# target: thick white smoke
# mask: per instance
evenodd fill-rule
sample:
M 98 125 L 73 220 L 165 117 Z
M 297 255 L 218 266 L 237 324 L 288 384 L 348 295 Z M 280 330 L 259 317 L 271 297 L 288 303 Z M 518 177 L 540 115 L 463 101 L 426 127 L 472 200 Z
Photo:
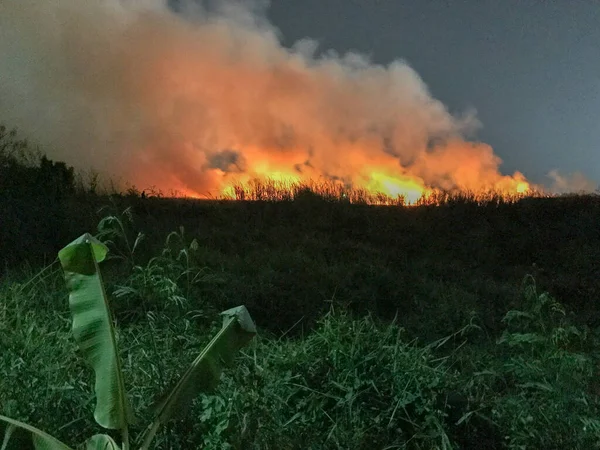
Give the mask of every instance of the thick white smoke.
M 214 13 L 188 5 L 188 14 L 177 14 L 159 0 L 1 0 L 0 5 L 0 120 L 38 141 L 51 156 L 84 169 L 92 167 L 142 187 L 151 186 L 201 194 L 218 192 L 232 177 L 282 174 L 305 178 L 326 177 L 364 186 L 373 182 L 373 174 L 405 179 L 430 187 L 477 189 L 497 188 L 514 190 L 523 175 L 503 176 L 498 169 L 501 162 L 488 145 L 466 142 L 464 137 L 479 126 L 474 116 L 452 117 L 441 102 L 434 99 L 419 76 L 402 60 L 385 66 L 375 65 L 356 53 L 315 57 L 316 43 L 306 38 L 291 49 L 282 48 L 275 29 L 250 7 L 223 1 Z

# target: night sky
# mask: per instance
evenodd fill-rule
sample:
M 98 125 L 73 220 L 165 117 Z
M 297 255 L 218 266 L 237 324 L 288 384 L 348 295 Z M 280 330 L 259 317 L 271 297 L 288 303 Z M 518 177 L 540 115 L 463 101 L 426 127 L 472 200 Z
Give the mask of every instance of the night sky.
M 321 51 L 333 49 L 341 53 L 352 49 L 366 54 L 376 63 L 386 64 L 395 59 L 403 59 L 417 71 L 429 87 L 433 95 L 447 105 L 450 111 L 458 113 L 474 107 L 483 126 L 476 137 L 491 145 L 504 162 L 501 168 L 504 172 L 522 171 L 531 179 L 542 182 L 550 170 L 559 169 L 561 173 L 581 172 L 598 184 L 600 176 L 600 2 L 593 0 L 582 1 L 484 0 L 461 1 L 343 0 L 272 0 L 268 13 L 271 22 L 281 30 L 283 43 L 287 46 L 304 37 L 318 39 Z

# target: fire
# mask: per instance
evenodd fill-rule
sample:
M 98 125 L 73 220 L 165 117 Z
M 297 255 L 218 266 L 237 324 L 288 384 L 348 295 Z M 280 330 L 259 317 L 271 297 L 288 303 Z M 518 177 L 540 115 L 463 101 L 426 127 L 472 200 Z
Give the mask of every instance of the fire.
M 426 186 L 422 179 L 408 174 L 393 175 L 387 168 L 365 168 L 364 175 L 356 178 L 361 181 L 353 184 L 346 184 L 340 180 L 331 180 L 306 178 L 284 171 L 267 172 L 263 170 L 252 177 L 248 174 L 225 186 L 220 192 L 220 198 L 239 200 L 291 200 L 299 193 L 307 189 L 318 195 L 338 200 L 343 199 L 352 202 L 389 205 L 400 204 L 408 206 L 422 204 L 439 204 L 443 199 L 456 194 L 467 194 L 476 201 L 484 201 L 495 198 L 502 198 L 506 201 L 518 199 L 528 195 L 535 195 L 532 186 L 519 175 L 502 179 L 497 185 L 488 190 L 468 191 L 454 190 L 450 192 L 441 189 Z
M 282 171 L 273 171 L 259 170 L 255 172 L 262 178 L 266 179 L 271 180 L 277 183 L 292 185 L 292 184 L 299 183 L 301 180 L 299 176 L 288 172 Z
M 244 155 L 243 170 L 217 170 L 220 187 L 216 190 L 218 197 L 232 199 L 294 199 L 295 193 L 307 188 L 320 195 L 373 204 L 400 204 L 409 205 L 434 203 L 447 192 L 466 192 L 482 199 L 498 196 L 508 199 L 528 195 L 532 186 L 521 173 L 517 172 L 511 176 L 500 174 L 497 169 L 499 160 L 487 145 L 452 139 L 446 143 L 442 142 L 429 153 L 422 153 L 421 149 L 412 152 L 418 156 L 414 162 L 403 167 L 393 155 L 381 151 L 380 144 L 369 139 L 355 143 L 345 143 L 341 148 L 323 137 L 316 136 L 311 138 L 321 143 L 323 150 L 310 152 L 298 147 L 292 147 L 283 152 L 271 147 L 241 146 L 237 154 Z M 311 153 L 322 155 L 313 162 Z
M 120 179 L 140 187 L 153 186 L 164 193 L 179 192 L 189 197 L 290 198 L 306 186 L 329 197 L 339 196 L 356 202 L 416 204 L 433 201 L 438 192 L 498 192 L 507 197 L 530 194 L 532 186 L 522 174 L 503 175 L 500 170 L 501 161 L 491 147 L 473 138 L 480 123 L 473 114 L 452 115 L 441 101 L 434 99 L 421 77 L 402 59 L 379 65 L 356 53 L 317 52 L 317 42 L 307 38 L 285 48 L 276 29 L 242 2 L 218 12 L 198 11 L 193 20 L 166 7 L 167 2 L 106 0 L 102 2 L 7 0 L 0 2 L 0 28 L 13 38 L 0 41 L 0 60 L 7 75 L 0 81 L 0 116 L 31 134 L 31 139 L 54 150 L 49 156 L 86 170 L 91 167 L 113 179 Z
M 448 192 L 458 193 L 467 192 L 476 198 L 502 197 L 508 199 L 521 197 L 530 193 L 532 186 L 521 173 L 517 172 L 511 176 L 500 174 L 496 169 L 498 159 L 485 144 L 469 143 L 453 140 L 441 145 L 432 153 L 424 154 L 411 165 L 404 167 L 392 155 L 382 152 L 370 141 L 362 148 L 360 144 L 346 145 L 339 150 L 326 141 L 322 144 L 328 150 L 321 153 L 328 155 L 345 155 L 341 159 L 321 160 L 319 164 L 303 164 L 302 161 L 310 161 L 311 154 L 299 148 L 292 148 L 280 153 L 275 149 L 256 146 L 246 147 L 239 153 L 245 155 L 244 170 L 231 172 L 218 170 L 220 187 L 217 196 L 222 198 L 246 200 L 257 199 L 293 199 L 297 193 L 307 188 L 319 195 L 372 204 L 399 204 L 410 205 L 435 203 Z
M 407 204 L 415 204 L 419 199 L 426 198 L 431 191 L 424 186 L 423 182 L 413 177 L 396 177 L 385 174 L 381 172 L 374 171 L 370 173 L 368 184 L 366 184 L 366 190 L 372 195 L 383 194 L 392 198 L 400 197 L 404 197 Z
M 519 182 L 517 185 L 516 189 L 516 193 L 521 194 L 525 194 L 530 190 L 530 186 L 528 182 Z

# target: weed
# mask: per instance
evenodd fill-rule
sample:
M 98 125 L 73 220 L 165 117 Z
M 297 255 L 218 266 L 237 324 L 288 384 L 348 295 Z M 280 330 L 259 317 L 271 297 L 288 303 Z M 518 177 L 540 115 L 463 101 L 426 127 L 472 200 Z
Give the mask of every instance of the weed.
M 136 422 L 125 388 L 124 379 L 117 343 L 118 336 L 114 327 L 98 266 L 105 258 L 108 248 L 87 233 L 58 252 L 69 291 L 69 301 L 73 323 L 72 328 L 75 339 L 83 356 L 94 370 L 96 403 L 94 417 L 97 423 L 108 430 L 117 430 L 121 433 L 120 448 L 110 434 L 96 434 L 85 441 L 86 448 L 122 449 L 129 450 L 130 446 L 129 428 Z M 153 421 L 140 437 L 138 443 L 141 450 L 149 448 L 160 426 L 164 424 L 187 408 L 194 394 L 200 391 L 212 389 L 218 384 L 223 364 L 231 363 L 234 352 L 251 340 L 256 331 L 252 320 L 244 306 L 223 312 L 223 326 L 170 391 L 155 403 Z M 18 449 L 29 446 L 39 449 L 70 450 L 67 446 L 54 437 L 26 423 L 0 415 L 0 422 L 5 425 L 2 449 Z M 27 330 L 27 338 L 41 331 L 29 326 Z

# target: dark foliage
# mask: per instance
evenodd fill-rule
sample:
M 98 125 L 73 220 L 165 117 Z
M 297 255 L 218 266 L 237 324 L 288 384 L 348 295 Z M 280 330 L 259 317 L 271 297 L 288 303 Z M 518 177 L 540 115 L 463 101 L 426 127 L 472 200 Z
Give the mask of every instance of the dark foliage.
M 534 274 L 540 285 L 574 311 L 579 322 L 594 326 L 600 319 L 595 303 L 600 291 L 600 197 L 596 195 L 524 199 L 515 203 L 490 202 L 481 206 L 473 201 L 454 201 L 438 206 L 372 206 L 325 200 L 314 194 L 304 194 L 294 201 L 240 201 L 175 199 L 129 194 L 119 196 L 73 195 L 72 168 L 42 158 L 38 165 L 11 162 L 2 166 L 12 181 L 10 190 L 3 187 L 0 235 L 4 265 L 53 259 L 54 252 L 73 236 L 94 229 L 106 204 L 118 212 L 131 205 L 138 229 L 148 236 L 140 253 L 147 260 L 167 233 L 182 225 L 190 236 L 197 237 L 204 265 L 224 275 L 220 289 L 209 292 L 217 308 L 245 303 L 260 321 L 276 317 L 276 332 L 283 331 L 300 321 L 294 332 L 308 328 L 335 301 L 351 307 L 355 312 L 371 312 L 388 319 L 398 314 L 404 326 L 411 323 L 409 331 L 432 338 L 447 334 L 463 324 L 475 310 L 490 332 L 497 331 L 499 319 L 516 295 L 523 275 Z M 3 140 L 12 139 L 12 149 L 23 145 L 5 132 Z M 432 302 L 444 292 L 442 304 Z M 421 317 L 428 317 L 427 325 L 421 325 Z
M 74 195 L 74 170 L 63 162 L 54 162 L 30 147 L 25 140 L 18 139 L 16 131 L 8 131 L 5 126 L 0 126 L 0 247 L 3 251 L 0 257 L 1 270 L 21 262 L 26 259 L 33 264 L 54 258 L 55 252 L 69 235 L 69 225 L 67 213 L 67 200 Z

